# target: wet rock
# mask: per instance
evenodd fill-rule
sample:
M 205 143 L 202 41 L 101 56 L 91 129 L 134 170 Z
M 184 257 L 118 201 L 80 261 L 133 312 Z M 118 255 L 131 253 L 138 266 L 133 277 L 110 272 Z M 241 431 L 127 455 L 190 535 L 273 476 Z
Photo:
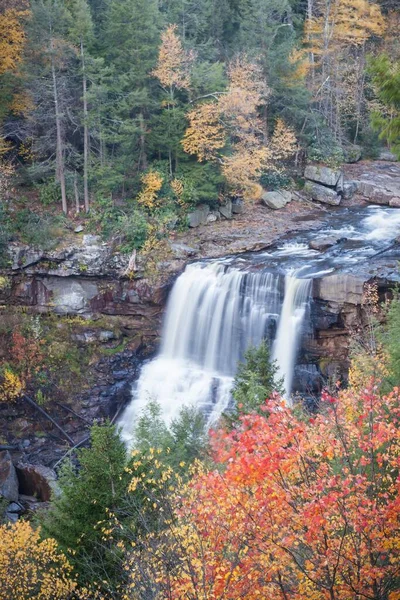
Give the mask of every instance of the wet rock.
M 207 223 L 207 217 L 210 211 L 209 206 L 205 204 L 201 204 L 192 212 L 188 214 L 188 219 L 189 227 L 194 228 Z
M 19 464 L 16 468 L 19 484 L 20 493 L 24 495 L 33 496 L 42 502 L 50 501 L 52 494 L 59 495 L 59 490 L 56 479 L 56 473 L 51 469 L 41 465 L 23 464 Z
M 262 196 L 261 200 L 263 204 L 269 208 L 274 209 L 281 209 L 292 200 L 292 192 L 285 190 L 280 190 L 278 191 L 265 192 Z
M 364 286 L 364 280 L 348 274 L 339 274 L 321 278 L 321 279 L 316 282 L 317 288 L 317 298 L 325 301 L 334 302 L 338 304 L 352 304 L 361 305 L 362 301 Z
M 331 187 L 335 187 L 337 184 L 343 172 L 339 169 L 333 169 L 325 166 L 319 165 L 308 165 L 305 170 L 304 175 L 305 179 L 309 180 Z
M 226 219 L 230 220 L 231 218 L 232 220 L 232 201 L 228 200 L 225 204 L 220 206 L 219 209 L 220 214 Z
M 0 496 L 11 501 L 17 501 L 19 491 L 16 471 L 11 459 L 10 453 L 6 450 L 0 452 Z
M 389 206 L 395 208 L 400 208 L 400 197 L 393 197 L 389 202 Z
M 328 237 L 326 238 L 318 238 L 314 240 L 313 240 L 309 243 L 309 247 L 312 249 L 322 252 L 333 246 L 338 243 L 339 239 L 340 238 L 334 237 Z
M 304 190 L 313 200 L 318 201 L 325 204 L 334 205 L 339 205 L 341 201 L 340 197 L 335 190 L 332 189 L 319 184 L 308 181 L 304 186 Z

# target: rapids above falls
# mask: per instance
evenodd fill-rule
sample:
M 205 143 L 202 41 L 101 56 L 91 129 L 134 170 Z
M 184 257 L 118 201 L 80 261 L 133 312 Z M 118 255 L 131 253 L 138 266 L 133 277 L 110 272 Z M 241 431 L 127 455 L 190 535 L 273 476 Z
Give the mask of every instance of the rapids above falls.
M 400 234 L 400 210 L 378 207 L 339 209 L 329 214 L 323 228 L 294 236 L 266 251 L 226 257 L 222 259 L 198 261 L 188 265 L 173 286 L 167 305 L 161 346 L 157 357 L 144 364 L 132 391 L 132 401 L 123 414 L 120 422 L 125 438 L 129 439 L 138 416 L 150 399 L 158 400 L 167 423 L 176 417 L 183 405 L 195 405 L 207 415 L 211 424 L 228 406 L 237 365 L 250 345 L 258 345 L 264 337 L 270 344 L 272 357 L 277 361 L 279 372 L 284 381 L 285 397 L 290 402 L 294 374 L 299 347 L 303 337 L 312 335 L 311 313 L 313 280 L 339 273 L 358 275 L 364 270 L 368 275 L 375 260 L 391 262 L 400 258 L 399 248 L 394 241 Z M 309 248 L 309 243 L 328 238 L 335 241 L 324 252 Z M 398 280 L 398 273 L 393 273 L 393 280 Z

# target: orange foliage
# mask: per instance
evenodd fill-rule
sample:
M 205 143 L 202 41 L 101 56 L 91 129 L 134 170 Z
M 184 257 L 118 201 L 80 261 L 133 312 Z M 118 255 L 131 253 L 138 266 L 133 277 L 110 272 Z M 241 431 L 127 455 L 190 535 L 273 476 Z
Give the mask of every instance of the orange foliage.
M 256 414 L 243 417 L 240 429 L 229 432 L 221 430 L 213 434 L 212 441 L 219 468 L 210 472 L 200 472 L 175 499 L 175 519 L 170 521 L 170 535 L 156 545 L 152 536 L 150 554 L 152 579 L 158 586 L 160 599 L 223 600 L 336 600 L 360 598 L 380 599 L 398 597 L 400 590 L 399 570 L 400 558 L 400 391 L 396 389 L 386 397 L 380 397 L 372 383 L 358 392 L 344 391 L 336 399 L 324 393 L 320 415 L 301 418 L 277 398 L 266 401 L 264 417 Z M 139 576 L 134 555 L 131 563 L 132 581 Z

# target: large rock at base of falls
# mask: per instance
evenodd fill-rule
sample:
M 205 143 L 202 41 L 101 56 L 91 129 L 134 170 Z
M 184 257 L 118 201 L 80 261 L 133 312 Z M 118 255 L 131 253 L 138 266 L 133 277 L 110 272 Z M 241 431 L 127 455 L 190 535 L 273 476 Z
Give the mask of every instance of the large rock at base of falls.
M 304 190 L 313 200 L 318 201 L 322 203 L 336 206 L 340 204 L 341 199 L 337 192 L 329 187 L 308 181 L 304 186 Z
M 192 212 L 188 214 L 188 219 L 189 227 L 194 228 L 207 223 L 207 217 L 210 211 L 209 206 L 205 204 L 201 204 Z
M 317 291 L 316 289 L 315 297 L 321 300 L 341 304 L 348 304 L 361 305 L 364 291 L 364 280 L 348 274 L 338 274 L 320 278 L 322 279 L 316 281 Z
M 33 496 L 37 498 L 42 502 L 48 502 L 51 498 L 52 494 L 59 495 L 59 488 L 56 479 L 56 473 L 51 469 L 41 465 L 23 464 L 19 464 L 16 469 L 19 483 L 20 493 L 29 496 Z
M 281 209 L 292 200 L 292 193 L 287 190 L 280 190 L 278 191 L 265 192 L 262 196 L 261 200 L 263 204 L 269 208 L 274 209 Z
M 0 498 L 4 498 L 10 501 L 17 501 L 18 499 L 19 489 L 17 476 L 15 468 L 12 462 L 11 457 L 8 451 L 0 451 Z
M 325 186 L 335 187 L 339 181 L 342 175 L 342 171 L 339 169 L 333 169 L 329 167 L 325 166 L 315 165 L 308 165 L 305 170 L 304 175 L 305 179 L 313 181 L 321 184 Z

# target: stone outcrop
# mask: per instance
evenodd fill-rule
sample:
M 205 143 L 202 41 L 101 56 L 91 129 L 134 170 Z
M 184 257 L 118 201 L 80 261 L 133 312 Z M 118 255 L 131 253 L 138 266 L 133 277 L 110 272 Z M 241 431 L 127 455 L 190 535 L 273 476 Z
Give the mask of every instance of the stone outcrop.
M 207 223 L 207 217 L 210 211 L 209 205 L 202 204 L 197 206 L 195 210 L 188 214 L 188 221 L 189 227 L 194 228 L 198 227 Z
M 365 201 L 372 204 L 382 205 L 397 208 L 400 206 L 400 167 L 399 163 L 389 162 L 364 162 L 354 165 L 348 165 L 346 168 L 346 173 L 348 177 L 353 179 L 353 185 L 357 185 L 357 194 Z
M 322 203 L 336 206 L 340 204 L 341 198 L 335 190 L 325 186 L 311 181 L 307 181 L 303 190 L 314 200 Z
M 342 171 L 339 169 L 333 169 L 326 166 L 320 165 L 307 165 L 304 174 L 305 179 L 330 187 L 336 187 L 342 175 Z
M 286 206 L 292 199 L 292 193 L 287 190 L 279 190 L 277 191 L 264 192 L 261 198 L 262 204 L 269 208 L 277 210 L 282 208 Z

